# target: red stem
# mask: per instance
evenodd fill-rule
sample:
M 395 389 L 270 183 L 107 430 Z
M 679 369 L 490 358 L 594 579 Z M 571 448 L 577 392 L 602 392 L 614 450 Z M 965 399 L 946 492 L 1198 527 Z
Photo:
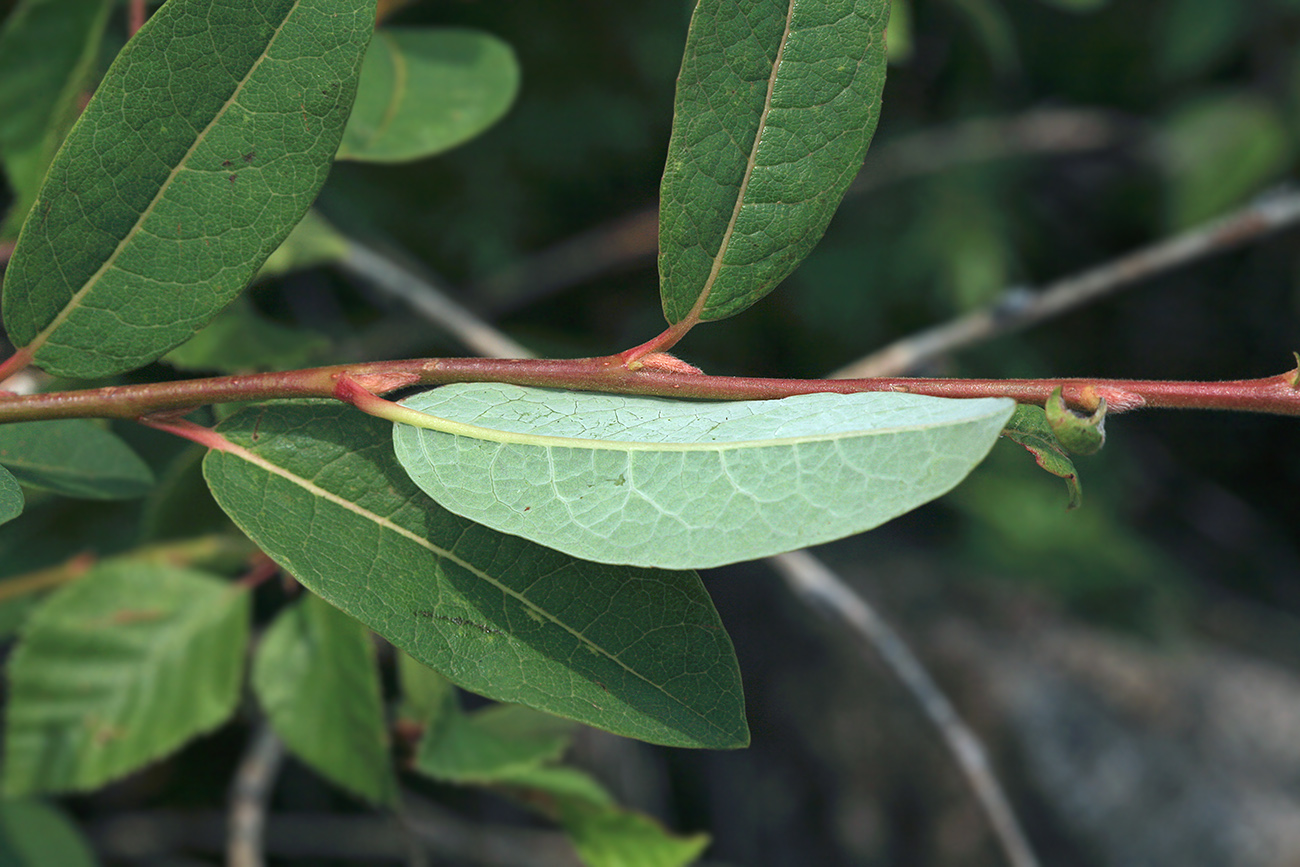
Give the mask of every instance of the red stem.
M 207 404 L 292 398 L 331 398 L 344 376 L 373 394 L 384 394 L 404 387 L 459 382 L 498 382 L 576 390 L 722 400 L 779 398 L 803 393 L 891 391 L 957 398 L 1010 397 L 1022 403 L 1043 404 L 1058 385 L 1070 406 L 1091 412 L 1103 396 L 1112 413 L 1144 407 L 1218 409 L 1300 416 L 1300 371 L 1265 378 L 1219 382 L 1186 382 L 1069 378 L 1000 380 L 899 378 L 808 380 L 708 376 L 647 365 L 635 371 L 623 366 L 621 356 L 565 360 L 457 358 L 393 361 L 267 373 L 19 396 L 0 394 L 0 423 L 69 417 L 140 418 L 157 427 L 189 425 L 155 417 L 160 413 L 174 413 Z

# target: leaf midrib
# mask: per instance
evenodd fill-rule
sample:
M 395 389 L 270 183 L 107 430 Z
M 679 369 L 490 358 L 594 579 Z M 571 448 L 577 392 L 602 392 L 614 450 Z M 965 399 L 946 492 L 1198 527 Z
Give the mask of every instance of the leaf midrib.
M 689 705 L 623 662 L 613 653 L 555 617 L 551 613 L 450 551 L 438 546 L 407 529 L 311 482 L 305 478 L 270 462 L 226 439 L 219 450 L 248 462 L 301 487 L 310 494 L 317 496 L 383 528 L 388 529 L 439 557 L 449 560 L 538 615 L 562 629 L 588 648 L 593 648 L 628 674 L 649 686 L 717 731 L 730 737 L 734 734 L 720 726 L 706 715 L 696 714 Z
M 720 242 L 709 272 L 694 305 L 681 322 L 692 324 L 699 321 L 723 266 L 740 215 L 744 207 L 747 190 L 756 167 L 757 155 L 762 143 L 772 105 L 774 88 L 791 30 L 795 0 L 788 0 L 786 20 L 776 55 L 768 78 L 765 99 L 731 215 Z
M 80 307 L 81 302 L 96 286 L 100 280 L 114 265 L 127 246 L 139 232 L 158 204 L 163 199 L 177 177 L 196 150 L 206 139 L 209 132 L 225 115 L 236 102 L 246 85 L 269 55 L 270 49 L 276 42 L 286 24 L 299 8 L 301 0 L 294 0 L 293 4 L 276 27 L 266 45 L 224 104 L 207 125 L 196 135 L 193 143 L 173 167 L 146 208 L 141 212 L 133 226 L 128 230 L 105 261 L 72 296 L 51 322 L 34 337 L 23 349 L 35 353 L 48 342 L 53 333 Z

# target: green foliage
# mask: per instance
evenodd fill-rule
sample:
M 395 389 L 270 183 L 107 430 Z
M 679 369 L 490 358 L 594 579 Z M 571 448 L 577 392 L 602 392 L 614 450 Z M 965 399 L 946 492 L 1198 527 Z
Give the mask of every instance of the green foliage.
M 193 371 L 214 371 L 233 374 L 267 370 L 280 370 L 307 365 L 326 356 L 330 344 L 324 336 L 303 330 L 286 327 L 268 319 L 257 311 L 247 299 L 241 297 L 219 313 L 203 328 L 182 344 L 163 356 L 163 361 L 180 370 Z
M 372 803 L 393 806 L 396 800 L 396 783 L 388 756 L 389 746 L 374 648 L 367 628 L 310 594 L 299 603 L 281 612 L 265 633 L 254 658 L 251 676 L 254 690 L 272 726 L 291 752 L 336 784 Z
M 107 562 L 53 595 L 29 618 L 8 668 L 10 690 L 5 732 L 4 794 L 11 796 L 43 792 L 81 791 L 100 786 L 166 754 L 225 721 L 235 709 L 241 683 L 249 617 L 248 594 L 210 576 L 185 569 L 128 561 Z
M 24 506 L 24 497 L 19 484 L 12 474 L 0 466 L 0 525 L 20 515 Z
M 95 867 L 97 862 L 89 847 L 75 826 L 60 812 L 41 802 L 24 800 L 2 800 L 0 804 L 0 863 L 10 867 Z
M 107 0 L 22 0 L 11 13 L 0 36 L 0 92 L 0 162 L 16 197 L 0 229 L 0 240 L 13 240 L 32 207 L 54 154 L 79 112 L 78 101 L 91 84 L 91 74 L 112 3 Z
M 0 463 L 22 483 L 72 497 L 99 499 L 116 499 L 141 497 L 154 486 L 153 472 L 124 441 L 95 423 L 87 420 L 67 419 L 0 426 Z
M 160 9 L 117 58 L 55 160 L 9 265 L 4 287 L 3 316 L 11 340 L 46 370 L 67 377 L 101 377 L 139 367 L 185 340 L 242 290 L 257 268 L 302 217 L 324 181 L 354 95 L 357 70 L 372 27 L 373 5 L 330 0 L 277 0 L 249 9 L 194 0 L 173 0 Z
M 665 399 L 569 393 L 491 384 L 447 385 L 405 401 L 407 407 L 479 428 L 460 435 L 398 424 L 393 431 L 398 459 L 424 491 L 452 512 L 591 561 L 675 568 L 702 568 L 752 559 L 838 538 L 872 528 L 950 490 L 988 453 L 1013 408 L 1010 400 L 957 401 L 898 394 L 810 394 L 778 400 L 687 403 Z
M 438 30 L 379 28 L 373 37 L 359 80 L 356 103 L 345 130 L 337 158 L 375 162 L 397 162 L 432 156 L 464 143 L 497 122 L 513 102 L 519 83 L 519 69 L 510 46 L 487 33 L 456 29 Z
M 247 535 L 315 593 L 459 685 L 498 700 L 522 703 L 648 741 L 684 746 L 737 747 L 747 742 L 738 670 L 733 651 L 699 578 L 692 573 L 605 566 L 572 558 L 458 518 L 429 501 L 403 473 L 392 452 L 387 424 L 338 405 L 265 405 L 239 413 L 217 427 L 231 448 L 209 452 L 204 473 L 218 501 Z M 645 632 L 658 636 L 652 647 L 640 640 Z
M 1061 443 L 1048 420 L 1043 408 L 1030 405 L 1018 405 L 1002 434 L 1011 440 L 1025 447 L 1033 456 L 1039 467 L 1065 480 L 1068 497 L 1067 509 L 1074 509 L 1082 505 L 1082 491 L 1078 473 L 1067 451 Z
M 819 239 L 859 167 L 878 120 L 886 59 L 885 30 L 889 7 L 887 0 L 763 0 L 755 3 L 732 0 L 701 0 L 695 8 L 678 84 L 674 122 L 660 198 L 660 288 L 666 319 L 675 325 L 693 314 L 706 321 L 733 316 L 766 295 L 805 258 Z

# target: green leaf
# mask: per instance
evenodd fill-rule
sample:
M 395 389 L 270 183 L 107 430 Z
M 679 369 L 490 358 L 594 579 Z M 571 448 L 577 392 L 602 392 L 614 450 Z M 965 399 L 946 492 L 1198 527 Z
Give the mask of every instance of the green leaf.
M 0 462 L 23 484 L 53 491 L 66 496 L 91 499 L 119 499 L 143 496 L 154 484 L 153 472 L 120 438 L 92 421 L 81 419 L 68 419 L 0 425 Z
M 266 632 L 253 662 L 252 684 L 272 726 L 289 750 L 332 782 L 374 804 L 394 805 L 397 791 L 392 765 L 374 647 L 366 627 L 311 594 L 279 615 Z
M 323 335 L 280 325 L 261 315 L 246 298 L 241 297 L 185 342 L 164 356 L 163 360 L 180 370 L 240 373 L 290 369 L 309 365 L 325 355 L 330 343 Z
M 421 741 L 415 768 L 435 779 L 457 784 L 509 782 L 519 773 L 558 759 L 570 744 L 574 725 L 568 721 L 519 705 L 499 705 L 468 714 L 454 712 L 446 715 L 438 726 L 429 730 Z
M 397 667 L 402 699 L 397 714 L 399 721 L 408 722 L 422 730 L 438 725 L 445 714 L 457 711 L 455 688 L 445 677 L 433 669 L 416 660 L 404 651 L 397 650 Z
M 1042 407 L 1027 405 L 1017 405 L 1015 412 L 1001 434 L 1027 449 L 1034 457 L 1039 467 L 1065 481 L 1068 495 L 1067 510 L 1075 509 L 1082 504 L 1081 482 L 1072 461 L 1054 432 Z
M 0 801 L 0 863 L 9 867 L 94 867 L 98 862 L 79 831 L 61 812 L 39 801 Z
M 519 68 L 511 47 L 490 34 L 464 29 L 421 29 L 381 28 L 376 31 L 362 70 L 356 104 L 345 131 L 338 158 L 376 162 L 399 162 L 427 157 L 446 151 L 482 133 L 504 115 L 518 92 Z
M 1168 202 L 1169 220 L 1174 227 L 1186 227 L 1214 217 L 1259 191 L 1286 170 L 1292 149 L 1288 133 L 1276 109 L 1258 96 L 1245 93 L 1232 93 L 1198 98 L 1180 107 L 1166 122 L 1162 143 L 1170 176 Z
M 52 595 L 26 622 L 21 640 L 9 663 L 10 697 L 5 733 L 4 792 L 11 796 L 39 792 L 80 791 L 94 788 L 140 768 L 226 720 L 234 710 L 239 696 L 249 617 L 248 593 L 207 575 L 169 566 L 123 562 L 103 564 Z
M 334 263 L 344 258 L 348 252 L 348 240 L 315 210 L 309 210 L 302 220 L 297 224 L 281 244 L 263 263 L 257 275 L 259 280 L 313 267 Z
M 751 559 L 836 539 L 877 526 L 949 491 L 985 457 L 1014 408 L 1006 399 L 952 400 L 894 393 L 808 394 L 780 400 L 708 403 L 644 397 L 573 393 L 497 384 L 457 384 L 424 393 L 404 401 L 404 406 L 467 425 L 459 435 L 398 424 L 393 433 L 398 458 L 419 486 L 449 510 L 503 532 L 515 534 L 585 559 L 666 568 L 702 568 Z
M 20 515 L 24 507 L 25 501 L 23 493 L 18 482 L 11 473 L 0 466 L 0 524 L 7 522 Z
M 1069 452 L 1080 455 L 1093 455 L 1102 448 L 1105 442 L 1104 423 L 1107 409 L 1105 399 L 1101 398 L 1097 410 L 1086 416 L 1075 412 L 1067 406 L 1062 395 L 1062 388 L 1058 386 L 1051 394 L 1044 408 L 1047 421 L 1060 444 Z
M 15 238 L 34 201 L 57 148 L 77 116 L 82 92 L 88 89 L 107 18 L 113 3 L 108 0 L 23 0 L 8 17 L 0 41 L 0 133 L 0 159 L 16 196 L 0 230 L 0 240 Z
M 677 89 L 675 117 L 661 190 L 659 267 L 664 314 L 670 323 L 714 320 L 734 315 L 760 299 L 795 268 L 816 244 L 861 164 L 877 122 L 886 66 L 885 29 L 891 0 L 700 0 L 694 11 Z
M 251 538 L 315 593 L 464 688 L 502 701 L 524 704 L 644 740 L 680 746 L 735 747 L 747 743 L 739 675 L 733 649 L 697 576 L 687 573 L 610 567 L 576 560 L 516 538 L 501 535 L 445 512 L 421 494 L 393 458 L 388 424 L 343 406 L 299 403 L 248 408 L 217 427 L 229 442 L 205 458 L 205 474 L 217 501 Z
M 353 99 L 356 77 L 374 19 L 374 0 L 271 0 L 253 5 L 202 0 L 170 0 L 157 11 L 120 54 L 55 159 L 33 213 L 18 240 L 4 283 L 4 317 L 11 339 L 47 371 L 66 377 L 99 378 L 142 366 L 180 343 L 227 304 L 302 217 L 326 177 Z
M 597 809 L 567 806 L 562 811 L 561 822 L 583 862 L 590 867 L 683 867 L 696 861 L 710 843 L 709 835 L 702 833 L 679 837 L 670 833 L 651 817 L 632 811 L 615 808 Z

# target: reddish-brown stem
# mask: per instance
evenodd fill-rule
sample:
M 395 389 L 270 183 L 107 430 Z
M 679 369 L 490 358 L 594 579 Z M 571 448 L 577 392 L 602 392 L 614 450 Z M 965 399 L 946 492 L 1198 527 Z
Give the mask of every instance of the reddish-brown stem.
M 0 363 L 0 387 L 6 381 L 26 368 L 31 363 L 32 355 L 27 349 L 20 349 L 11 356 Z
M 674 324 L 649 341 L 611 357 L 611 359 L 631 370 L 637 370 L 641 359 L 645 356 L 657 352 L 665 352 L 675 346 L 699 320 L 693 314 Z
M 710 376 L 647 365 L 633 371 L 619 363 L 620 355 L 602 358 L 564 360 L 459 358 L 405 360 L 224 377 L 19 396 L 0 394 L 0 423 L 71 417 L 136 418 L 194 439 L 202 427 L 157 416 L 207 404 L 292 398 L 333 398 L 344 376 L 372 394 L 385 394 L 404 387 L 465 382 L 498 382 L 578 390 L 723 400 L 776 398 L 815 392 L 845 393 L 887 391 L 957 398 L 1010 397 L 1022 403 L 1043 404 L 1058 385 L 1070 406 L 1091 412 L 1104 396 L 1112 413 L 1145 407 L 1234 410 L 1300 416 L 1300 373 L 1294 371 L 1271 377 L 1220 382 L 1187 382 L 1069 378 L 999 380 L 908 378 L 813 380 Z
M 129 0 L 128 9 L 128 38 L 135 35 L 144 24 L 146 17 L 146 8 L 147 0 Z

